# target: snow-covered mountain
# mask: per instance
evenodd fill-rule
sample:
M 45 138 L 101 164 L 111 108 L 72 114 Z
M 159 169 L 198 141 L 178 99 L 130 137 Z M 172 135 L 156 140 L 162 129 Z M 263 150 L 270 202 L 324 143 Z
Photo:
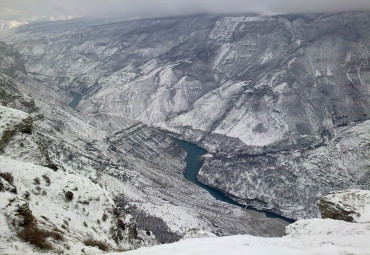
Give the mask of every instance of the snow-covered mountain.
M 25 58 L 25 67 L 29 75 L 53 91 L 62 90 L 79 93 L 83 96 L 76 109 L 86 114 L 107 114 L 132 119 L 173 133 L 177 136 L 206 148 L 214 157 L 204 165 L 199 177 L 202 182 L 221 190 L 240 202 L 296 219 L 318 215 L 316 200 L 334 189 L 353 187 L 369 188 L 369 125 L 370 107 L 369 92 L 370 76 L 369 67 L 370 17 L 368 11 L 325 15 L 280 15 L 276 16 L 256 15 L 201 15 L 141 20 L 80 26 L 73 29 L 73 21 L 36 24 L 19 28 L 5 38 Z
M 316 200 L 334 190 L 352 188 L 370 189 L 370 117 L 369 83 L 370 13 L 364 12 L 335 14 L 299 15 L 199 15 L 118 22 L 73 20 L 32 24 L 1 33 L 0 55 L 1 161 L 6 171 L 13 172 L 8 166 L 14 166 L 14 184 L 4 182 L 2 225 L 7 227 L 7 234 L 4 238 L 17 244 L 22 240 L 15 234 L 25 227 L 7 222 L 14 210 L 27 204 L 40 228 L 47 227 L 44 216 L 62 232 L 60 219 L 72 213 L 79 223 L 86 220 L 86 225 L 70 228 L 63 245 L 58 239 L 50 240 L 50 245 L 68 252 L 66 246 L 72 244 L 83 250 L 83 236 L 87 233 L 95 239 L 106 241 L 113 249 L 138 247 L 156 243 L 177 241 L 193 228 L 218 235 L 245 234 L 264 236 L 282 236 L 287 222 L 276 218 L 267 218 L 264 213 L 245 209 L 216 200 L 204 189 L 186 180 L 183 175 L 186 154 L 172 137 L 190 141 L 206 149 L 209 154 L 197 176 L 200 181 L 226 194 L 238 202 L 294 219 L 318 217 L 319 211 Z M 68 191 L 80 196 L 91 193 L 91 208 L 106 206 L 107 210 L 116 206 L 123 209 L 123 221 L 129 220 L 137 233 L 133 239 L 122 236 L 121 243 L 113 242 L 105 231 L 111 227 L 95 225 L 97 214 L 84 214 L 79 198 L 65 202 L 63 196 Z M 42 190 L 46 193 L 45 201 L 58 206 L 56 210 L 43 215 Z M 267 240 L 254 237 L 241 237 L 234 240 L 240 244 L 251 238 L 259 245 Z M 44 174 L 56 185 L 52 192 L 42 180 Z M 293 236 L 277 239 L 271 245 L 288 240 L 288 246 L 294 245 Z M 322 221 L 311 221 L 307 234 L 313 235 L 311 230 Z M 33 248 L 19 244 L 20 253 Z M 337 232 L 336 224 L 328 223 L 328 227 Z M 85 186 L 73 191 L 73 184 Z M 29 192 L 30 202 L 22 195 Z M 315 244 L 319 245 L 320 228 Z M 35 170 L 29 176 L 25 169 Z M 39 178 L 40 184 L 33 184 L 35 178 Z M 13 194 L 14 187 L 22 193 Z M 110 200 L 104 204 L 103 196 Z M 16 249 L 11 245 L 5 249 Z
M 29 241 L 22 233 L 28 230 L 27 226 L 39 233 L 44 233 L 45 238 L 41 248 L 45 248 L 66 253 L 77 254 L 81 248 L 87 253 L 95 253 L 88 246 L 95 244 L 105 244 L 99 248 L 111 250 L 130 249 L 162 242 L 171 242 L 180 239 L 189 229 L 196 228 L 222 235 L 236 234 L 241 232 L 264 236 L 281 236 L 287 223 L 282 220 L 267 218 L 264 213 L 244 209 L 215 200 L 208 192 L 187 180 L 183 176 L 185 153 L 178 144 L 165 133 L 123 116 L 103 113 L 95 114 L 82 112 L 67 105 L 71 102 L 69 91 L 54 88 L 31 76 L 27 71 L 22 60 L 16 50 L 8 45 L 1 43 L 0 60 L 0 100 L 1 104 L 0 133 L 1 174 L 6 177 L 1 179 L 2 225 L 7 232 L 0 239 L 0 250 L 6 254 L 37 252 L 37 244 L 23 244 L 23 241 Z M 101 212 L 106 211 L 107 217 L 116 213 L 115 207 L 120 208 L 121 218 L 102 224 L 99 218 Z M 19 207 L 32 219 L 30 226 L 22 223 L 22 216 L 16 217 Z M 73 227 L 66 226 L 62 219 L 75 218 Z M 20 224 L 13 225 L 13 220 L 19 220 Z M 69 191 L 74 194 L 68 202 L 70 195 Z M 50 186 L 45 182 L 50 178 Z M 107 196 L 107 204 L 103 198 Z M 27 169 L 32 169 L 31 175 Z M 55 208 L 51 210 L 47 205 Z M 103 226 L 99 226 L 98 219 Z M 64 236 L 62 241 L 60 235 Z

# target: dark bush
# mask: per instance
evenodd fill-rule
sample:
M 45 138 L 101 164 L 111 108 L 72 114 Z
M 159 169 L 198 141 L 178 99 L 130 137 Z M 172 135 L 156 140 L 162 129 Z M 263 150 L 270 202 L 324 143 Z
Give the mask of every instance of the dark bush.
M 7 172 L 3 173 L 0 173 L 0 177 L 1 177 L 5 180 L 10 184 L 13 184 L 14 183 L 14 179 L 11 173 Z
M 34 216 L 33 216 L 31 211 L 29 208 L 28 202 L 24 204 L 19 206 L 16 212 L 17 212 L 17 214 L 21 216 L 23 219 L 22 223 L 18 224 L 22 227 L 26 227 L 26 226 L 34 224 L 35 220 Z
M 107 220 L 108 216 L 105 212 L 102 217 L 102 220 L 105 222 Z
M 42 176 L 45 181 L 48 187 L 51 183 L 51 182 L 50 178 L 46 175 L 45 174 L 43 175 Z
M 13 188 L 9 191 L 12 193 L 17 194 L 17 189 L 14 185 Z
M 26 200 L 29 200 L 30 196 L 30 192 L 28 191 L 26 191 L 23 196 Z
M 46 166 L 49 168 L 53 170 L 53 171 L 57 171 L 58 170 L 58 166 L 57 165 L 53 163 L 50 163 Z
M 71 201 L 73 198 L 73 193 L 71 191 L 67 191 L 65 194 L 65 197 L 67 201 Z
M 119 228 L 123 230 L 125 230 L 126 226 L 126 225 L 120 218 L 117 223 L 118 228 Z
M 36 178 L 33 179 L 35 185 L 40 185 L 40 179 L 36 177 Z
M 46 242 L 46 238 L 50 237 L 50 233 L 47 231 L 39 229 L 35 224 L 29 225 L 31 226 L 26 227 L 17 234 L 19 238 L 20 238 L 24 241 L 34 245 L 42 249 L 52 249 L 51 245 Z
M 64 240 L 62 235 L 58 232 L 54 230 L 50 231 L 41 229 L 36 225 L 36 221 L 27 203 L 18 208 L 17 211 L 18 215 L 22 216 L 23 220 L 20 226 L 24 228 L 18 232 L 16 235 L 24 241 L 36 246 L 38 248 L 47 250 L 53 247 L 47 242 L 47 238 L 51 237 L 55 240 L 60 241 Z
M 109 250 L 109 246 L 103 242 L 95 240 L 91 238 L 90 239 L 86 239 L 84 242 L 85 245 L 87 246 L 98 247 L 100 250 L 105 251 L 105 252 Z

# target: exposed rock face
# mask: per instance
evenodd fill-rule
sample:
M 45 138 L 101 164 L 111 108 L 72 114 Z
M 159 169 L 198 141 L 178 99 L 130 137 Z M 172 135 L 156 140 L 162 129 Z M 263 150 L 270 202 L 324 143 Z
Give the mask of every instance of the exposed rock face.
M 350 222 L 365 223 L 370 223 L 370 190 L 345 190 L 341 191 L 333 192 L 319 200 L 318 204 L 322 219 L 329 218 L 338 220 L 342 220 Z
M 21 28 L 7 38 L 25 59 L 25 68 L 35 80 L 49 86 L 52 94 L 63 94 L 60 90 L 71 90 L 84 95 L 76 109 L 86 114 L 112 114 L 135 120 L 170 131 L 183 138 L 206 148 L 215 158 L 206 162 L 199 176 L 202 182 L 223 191 L 239 201 L 263 209 L 267 209 L 295 219 L 318 216 L 317 199 L 332 190 L 353 187 L 369 188 L 369 164 L 370 68 L 369 56 L 370 40 L 370 17 L 368 11 L 325 15 L 288 15 L 278 16 L 244 15 L 225 16 L 209 15 L 141 20 L 89 26 L 73 21 L 32 25 Z

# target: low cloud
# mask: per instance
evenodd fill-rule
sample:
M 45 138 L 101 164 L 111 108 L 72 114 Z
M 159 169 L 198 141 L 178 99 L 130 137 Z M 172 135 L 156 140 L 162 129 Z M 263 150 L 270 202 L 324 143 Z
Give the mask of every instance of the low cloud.
M 99 17 L 120 17 L 124 18 L 139 17 L 150 17 L 172 15 L 181 15 L 204 12 L 211 13 L 232 13 L 253 12 L 274 13 L 333 12 L 357 10 L 370 10 L 370 0 L 275 0 L 171 0 L 72 0 L 0 0 L 0 19 L 20 19 L 34 16 L 53 17 L 78 17 L 82 16 Z

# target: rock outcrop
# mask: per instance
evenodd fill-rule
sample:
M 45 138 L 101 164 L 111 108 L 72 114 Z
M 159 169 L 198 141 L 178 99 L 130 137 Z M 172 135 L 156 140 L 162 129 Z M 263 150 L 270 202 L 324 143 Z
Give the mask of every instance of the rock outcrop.
M 323 219 L 328 218 L 346 221 L 350 222 L 365 223 L 370 223 L 370 190 L 343 190 L 341 191 L 331 192 L 330 194 L 321 198 L 318 202 L 320 212 Z

